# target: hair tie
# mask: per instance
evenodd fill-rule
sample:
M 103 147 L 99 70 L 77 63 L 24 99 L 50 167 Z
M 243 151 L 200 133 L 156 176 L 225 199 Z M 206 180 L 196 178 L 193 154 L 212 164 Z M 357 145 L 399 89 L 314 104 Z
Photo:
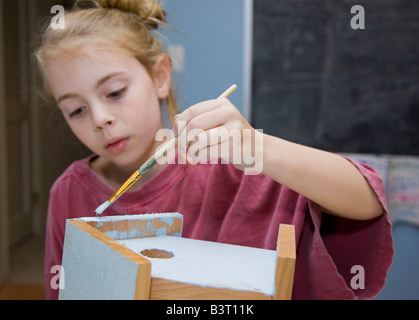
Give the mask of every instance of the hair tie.
M 75 5 L 74 3 L 74 8 L 77 8 L 83 10 L 94 8 L 99 8 L 101 7 L 97 1 L 93 0 L 78 0 L 80 1 L 76 1 Z
M 122 3 L 123 5 L 117 1 L 108 1 L 86 0 L 77 0 L 72 8 L 76 10 L 101 9 L 116 9 L 128 13 L 135 19 L 142 24 L 149 30 L 157 30 L 160 25 L 166 25 L 165 18 L 165 13 L 163 9 L 154 11 L 155 7 L 147 7 L 144 13 L 141 7 L 138 7 L 138 4 L 128 3 Z

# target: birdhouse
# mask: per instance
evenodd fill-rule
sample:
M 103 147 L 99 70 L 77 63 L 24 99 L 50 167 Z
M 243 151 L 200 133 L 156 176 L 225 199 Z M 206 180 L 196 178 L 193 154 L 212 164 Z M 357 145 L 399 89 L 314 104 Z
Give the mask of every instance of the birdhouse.
M 104 217 L 90 217 L 67 220 L 63 252 L 61 280 L 65 285 L 60 288 L 59 299 L 213 299 L 291 299 L 296 254 L 294 229 L 292 225 L 280 225 L 276 251 L 214 242 L 182 238 L 183 215 L 176 213 L 163 213 L 159 214 L 131 215 Z

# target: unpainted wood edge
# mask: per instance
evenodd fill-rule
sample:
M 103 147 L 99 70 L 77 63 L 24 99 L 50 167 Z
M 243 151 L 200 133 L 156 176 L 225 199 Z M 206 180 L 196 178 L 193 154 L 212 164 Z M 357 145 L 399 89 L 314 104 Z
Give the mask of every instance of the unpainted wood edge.
M 136 283 L 136 289 L 134 299 L 137 300 L 148 300 L 150 299 L 151 277 L 151 262 L 147 264 L 143 263 L 138 264 L 138 269 Z
M 160 220 L 165 217 L 157 216 L 151 219 L 144 214 L 144 219 L 134 219 L 130 220 L 129 218 L 122 220 L 119 219 L 115 220 L 107 220 L 99 225 L 99 221 L 94 220 L 90 221 L 83 221 L 103 233 L 111 231 L 129 231 L 133 226 L 140 227 L 142 225 L 147 226 L 150 222 L 153 227 L 157 229 L 160 227 L 166 227 L 167 233 L 166 235 L 169 236 L 176 234 L 182 235 L 183 223 L 183 216 L 177 217 L 173 217 L 173 221 L 171 225 L 165 225 L 167 224 L 164 220 Z M 156 236 L 155 231 L 151 231 L 147 230 L 148 234 L 144 237 Z M 116 227 L 119 230 L 115 230 Z
M 287 300 L 291 299 L 295 268 L 296 256 L 295 230 L 293 225 L 281 224 L 279 227 L 277 247 L 277 256 L 275 276 L 275 293 L 273 297 L 274 300 Z
M 234 290 L 226 288 L 222 288 L 206 287 L 180 282 L 159 278 L 151 277 L 150 300 L 271 300 L 272 296 L 259 292 L 254 291 Z
M 89 224 L 81 220 L 68 220 L 68 222 L 88 233 L 92 236 L 105 244 L 121 254 L 134 263 L 138 265 L 138 269 L 136 283 L 136 287 L 134 299 L 141 299 L 148 300 L 150 295 L 151 273 L 151 262 L 147 259 L 140 255 L 134 252 L 128 248 L 120 244 L 115 240 L 108 236 Z

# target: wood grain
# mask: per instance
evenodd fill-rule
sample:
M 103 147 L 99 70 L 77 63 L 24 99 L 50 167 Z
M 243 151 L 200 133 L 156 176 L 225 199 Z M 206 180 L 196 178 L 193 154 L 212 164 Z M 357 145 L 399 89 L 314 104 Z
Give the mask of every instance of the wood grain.
M 294 225 L 289 225 L 281 224 L 279 228 L 279 232 L 277 246 L 277 256 L 275 280 L 275 285 L 276 289 L 274 297 L 275 300 L 287 300 L 291 299 L 294 275 L 296 258 L 295 234 Z

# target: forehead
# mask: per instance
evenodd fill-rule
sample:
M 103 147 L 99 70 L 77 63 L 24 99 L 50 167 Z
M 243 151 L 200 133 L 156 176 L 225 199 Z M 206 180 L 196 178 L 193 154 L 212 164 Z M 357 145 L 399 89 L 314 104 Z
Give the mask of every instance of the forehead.
M 145 70 L 138 60 L 126 51 L 117 47 L 105 46 L 99 46 L 95 44 L 90 44 L 71 46 L 67 43 L 54 56 L 50 56 L 46 64 L 46 78 L 51 89 L 51 92 L 55 98 L 64 92 L 70 90 L 76 90 L 84 88 L 91 88 L 97 81 L 111 73 L 121 73 L 141 75 Z
M 74 38 L 67 39 L 60 42 L 52 48 L 46 58 L 46 66 L 51 65 L 58 62 L 62 64 L 72 60 L 83 59 L 90 59 L 107 63 L 111 62 L 116 63 L 124 61 L 128 58 L 135 59 L 131 53 L 124 49 L 108 41 L 96 40 L 89 37 L 76 37 Z

